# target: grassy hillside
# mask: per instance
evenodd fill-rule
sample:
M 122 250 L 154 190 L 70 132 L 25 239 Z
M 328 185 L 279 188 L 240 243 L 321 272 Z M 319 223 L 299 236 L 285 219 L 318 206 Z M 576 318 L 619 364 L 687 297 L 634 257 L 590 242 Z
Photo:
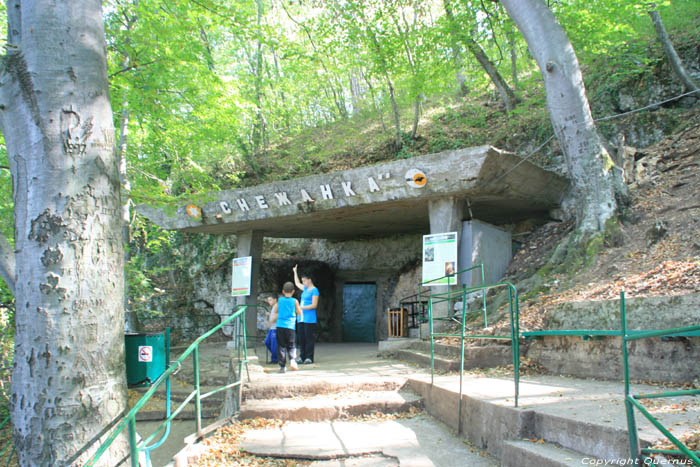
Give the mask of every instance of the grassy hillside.
M 470 146 L 489 145 L 514 152 L 544 167 L 556 168 L 562 164 L 562 155 L 555 138 L 551 140 L 552 128 L 545 106 L 545 95 L 539 73 L 521 77 L 518 92 L 521 102 L 514 111 L 507 113 L 492 88 L 478 89 L 465 97 L 450 95 L 432 97 L 424 102 L 417 137 L 411 140 L 409 133 L 413 117 L 412 108 L 402 109 L 403 148 L 396 148 L 390 115 L 373 112 L 362 112 L 348 119 L 309 129 L 302 133 L 276 142 L 255 158 L 255 167 L 247 167 L 240 185 L 248 186 L 279 179 L 287 179 L 315 173 L 326 173 L 384 161 L 410 157 Z M 646 43 L 629 44 L 619 49 L 620 55 L 639 64 L 632 70 L 619 70 L 620 60 L 597 60 L 590 63 L 582 62 L 589 101 L 595 118 L 600 132 L 609 146 L 613 147 L 620 132 L 626 135 L 626 144 L 641 146 L 652 144 L 683 126 L 687 110 L 698 104 L 693 98 L 680 99 L 657 106 L 652 105 L 684 93 L 682 87 L 671 73 L 660 45 L 651 36 Z M 688 69 L 700 73 L 700 16 L 697 22 L 686 23 L 671 36 Z M 549 140 L 536 154 L 531 152 Z

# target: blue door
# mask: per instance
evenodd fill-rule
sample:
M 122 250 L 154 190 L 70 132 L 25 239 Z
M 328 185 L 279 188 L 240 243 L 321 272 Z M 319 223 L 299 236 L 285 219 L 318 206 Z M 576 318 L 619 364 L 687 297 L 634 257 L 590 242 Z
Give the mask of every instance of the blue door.
M 343 342 L 375 342 L 376 310 L 376 284 L 363 283 L 351 284 L 344 284 L 343 293 L 343 313 L 342 317 L 343 333 Z

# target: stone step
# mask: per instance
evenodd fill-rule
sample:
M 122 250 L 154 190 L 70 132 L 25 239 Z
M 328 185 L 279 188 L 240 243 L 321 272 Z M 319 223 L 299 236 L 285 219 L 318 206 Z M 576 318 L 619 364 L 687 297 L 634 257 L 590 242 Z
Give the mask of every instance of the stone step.
M 345 392 L 372 391 L 397 391 L 406 385 L 406 377 L 355 377 L 327 379 L 310 378 L 303 376 L 295 378 L 292 373 L 286 373 L 283 382 L 274 380 L 250 383 L 244 384 L 243 401 L 290 398 L 324 394 L 331 394 Z
M 241 419 L 262 418 L 295 421 L 319 421 L 332 420 L 348 416 L 368 415 L 375 413 L 387 414 L 408 412 L 413 408 L 422 408 L 422 399 L 410 390 L 390 391 L 364 391 L 317 395 L 310 397 L 284 398 L 261 400 L 249 400 L 243 403 L 238 418 Z
M 494 346 L 488 346 L 469 348 L 465 348 L 464 369 L 483 368 L 490 368 L 512 364 L 512 352 L 509 346 L 504 346 L 496 345 Z M 430 350 L 428 346 L 427 351 L 423 350 L 409 349 L 401 349 L 396 351 L 395 355 L 398 359 L 414 363 L 427 368 L 431 366 Z M 434 357 L 436 370 L 442 372 L 450 372 L 459 370 L 459 353 L 455 356 L 447 356 L 436 352 Z
M 431 358 L 430 353 L 424 353 L 424 352 L 412 349 L 403 349 L 396 351 L 396 358 L 400 360 L 416 364 L 420 366 L 430 368 L 431 366 Z M 459 361 L 441 356 L 435 355 L 434 362 L 435 369 L 439 372 L 451 372 L 459 370 Z
M 465 368 L 484 367 L 492 367 L 512 364 L 512 349 L 509 341 L 480 340 L 476 341 L 465 340 L 464 358 L 465 360 Z M 434 343 L 434 350 L 435 354 L 447 359 L 454 360 L 458 360 L 460 353 L 460 345 Z M 409 348 L 423 353 L 430 354 L 431 345 L 429 341 L 418 341 L 411 344 Z M 471 366 L 467 366 L 467 362 L 471 362 Z
M 579 467 L 583 465 L 596 465 L 597 459 L 587 455 L 549 443 L 539 441 L 521 440 L 519 441 L 504 441 L 501 462 L 501 467 Z
M 629 439 L 627 429 L 588 421 L 583 417 L 560 416 L 548 413 L 537 411 L 534 416 L 534 436 L 578 452 L 610 460 L 627 458 L 629 454 Z M 640 438 L 639 443 L 644 447 L 649 444 Z

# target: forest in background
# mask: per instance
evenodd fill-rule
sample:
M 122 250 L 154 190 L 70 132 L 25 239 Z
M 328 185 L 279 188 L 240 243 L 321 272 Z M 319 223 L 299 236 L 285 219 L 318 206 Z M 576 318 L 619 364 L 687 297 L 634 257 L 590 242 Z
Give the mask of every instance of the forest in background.
M 245 186 L 467 146 L 490 144 L 525 156 L 552 136 L 540 74 L 518 31 L 498 3 L 489 1 L 437 0 L 304 1 L 110 0 L 104 2 L 111 96 L 119 149 L 126 162 L 123 202 L 163 204 L 210 191 Z M 548 2 L 572 42 L 582 66 L 594 117 L 599 118 L 645 106 L 671 96 L 660 94 L 653 84 L 665 61 L 644 4 L 608 0 Z M 700 36 L 700 5 L 696 0 L 662 1 L 656 5 L 678 50 L 696 54 Z M 0 153 L 0 232 L 13 241 L 12 189 L 6 151 Z M 131 236 L 151 252 L 169 248 L 178 238 L 132 215 Z M 143 259 L 135 250 L 127 265 L 130 294 L 152 294 L 151 277 L 163 271 L 145 269 Z M 4 332 L 3 345 L 12 344 L 12 295 L 0 279 L 0 325 Z M 654 125 L 668 133 L 683 122 L 674 117 L 675 106 L 656 113 Z M 550 168 L 560 165 L 555 141 L 530 159 Z M 616 129 L 603 123 L 600 130 L 609 140 L 616 136 Z M 650 117 L 639 113 L 639 124 Z

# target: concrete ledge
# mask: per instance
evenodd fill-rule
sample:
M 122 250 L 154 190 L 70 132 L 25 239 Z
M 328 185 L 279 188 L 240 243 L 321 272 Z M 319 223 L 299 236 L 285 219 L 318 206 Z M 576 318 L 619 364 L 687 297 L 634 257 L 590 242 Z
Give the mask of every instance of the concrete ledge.
M 391 352 L 409 347 L 421 341 L 419 338 L 388 338 L 387 340 L 379 341 L 378 344 L 378 350 L 380 353 L 387 352 Z
M 533 437 L 534 412 L 529 410 L 516 409 L 495 404 L 463 395 L 462 419 L 463 425 L 463 436 L 495 457 L 502 458 L 503 452 L 503 444 L 505 440 Z M 409 379 L 410 387 L 423 396 L 425 409 L 432 415 L 457 431 L 459 424 L 459 398 L 456 392 L 416 379 Z
M 580 420 L 561 417 L 549 414 L 535 413 L 535 425 L 536 437 L 582 453 L 593 455 L 601 459 L 612 461 L 627 458 L 629 454 L 629 440 L 627 431 Z
M 602 459 L 609 462 L 629 459 L 629 443 L 626 426 L 622 427 L 589 422 L 589 418 L 571 413 L 572 417 L 562 416 L 547 412 L 547 405 L 555 401 L 545 402 L 541 409 L 524 409 L 502 404 L 509 401 L 494 393 L 493 401 L 488 398 L 462 395 L 462 418 L 463 436 L 477 446 L 505 462 L 509 455 L 506 451 L 515 449 L 511 442 L 534 438 L 577 452 L 579 456 Z M 429 380 L 411 378 L 408 385 L 424 398 L 424 406 L 427 412 L 439 419 L 454 429 L 458 429 L 459 415 L 459 395 L 457 390 L 436 385 L 431 385 Z M 574 460 L 573 464 L 547 464 L 519 462 L 504 464 L 513 466 L 532 465 L 582 465 Z M 640 438 L 640 446 L 646 447 L 650 444 L 648 440 Z M 624 405 L 615 405 L 614 409 L 624 411 Z M 536 454 L 528 453 L 521 455 L 532 456 Z M 495 393 L 500 391 L 494 386 Z M 592 412 L 600 411 L 597 407 Z M 565 408 L 563 412 L 570 413 Z M 581 409 L 586 411 L 582 404 Z

